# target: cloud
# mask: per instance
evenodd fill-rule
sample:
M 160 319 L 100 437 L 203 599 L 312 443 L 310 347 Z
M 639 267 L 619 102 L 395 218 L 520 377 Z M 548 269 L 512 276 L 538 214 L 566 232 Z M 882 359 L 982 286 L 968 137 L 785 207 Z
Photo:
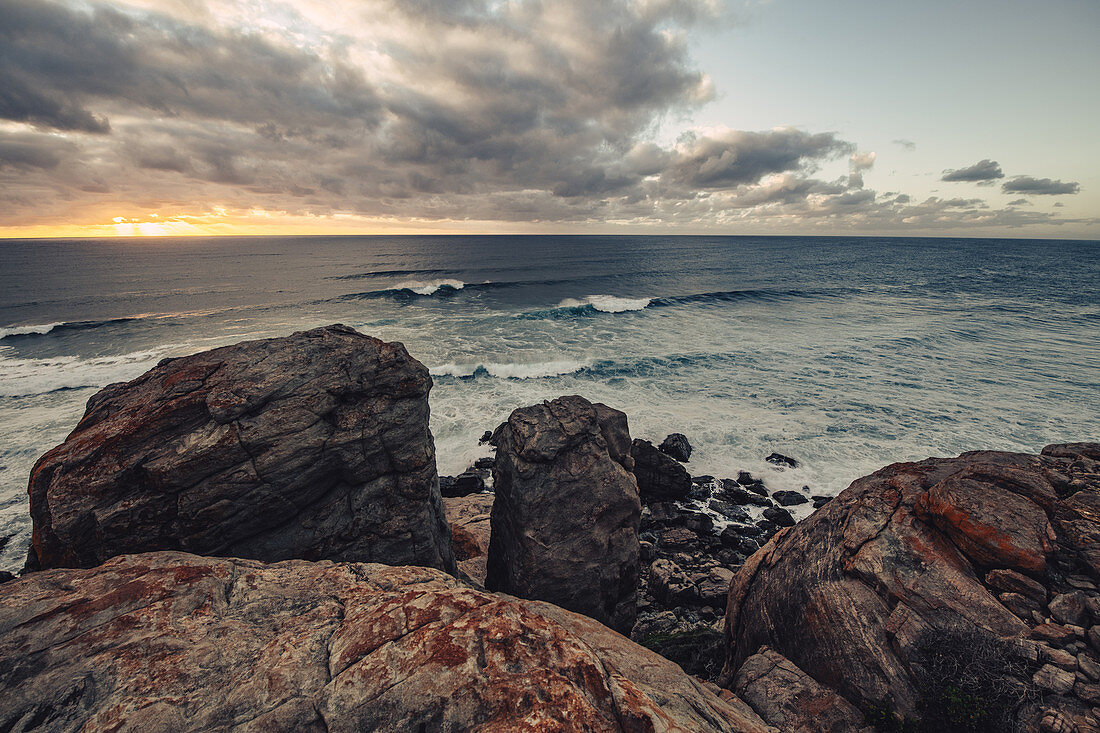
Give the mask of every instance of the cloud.
M 952 170 L 946 170 L 940 180 L 948 182 L 983 182 L 1005 177 L 998 163 L 989 159 L 983 159 L 977 163 L 963 168 Z
M 789 171 L 813 169 L 818 161 L 839 156 L 854 151 L 854 144 L 839 139 L 832 133 L 810 134 L 790 127 L 763 132 L 727 131 L 708 137 L 688 136 L 680 145 L 665 174 L 671 180 L 694 188 L 721 188 L 757 182 L 765 175 Z
M 1005 182 L 1002 186 L 1003 192 L 1020 193 L 1031 195 L 1051 195 L 1076 194 L 1081 190 L 1078 182 L 1064 182 L 1060 180 L 1054 180 L 1047 178 L 1036 178 L 1029 176 L 1018 176 Z
M 895 139 L 891 142 L 901 147 L 907 151 L 912 151 L 916 149 L 916 143 L 910 140 L 906 139 Z

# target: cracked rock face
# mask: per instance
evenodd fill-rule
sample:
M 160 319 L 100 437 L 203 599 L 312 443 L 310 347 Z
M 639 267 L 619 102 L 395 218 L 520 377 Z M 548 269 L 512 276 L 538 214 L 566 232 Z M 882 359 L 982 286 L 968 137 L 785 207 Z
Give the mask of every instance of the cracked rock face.
M 835 690 L 857 706 L 889 704 L 894 711 L 906 715 L 918 709 L 921 693 L 911 671 L 921 665 L 921 644 L 943 631 L 986 633 L 1010 642 L 1030 671 L 1016 682 L 1038 688 L 1038 703 L 1018 716 L 1025 728 L 1050 711 L 1082 725 L 1093 725 L 1089 711 L 1100 699 L 1100 502 L 1100 444 L 1050 445 L 1039 455 L 981 451 L 954 458 L 895 464 L 859 480 L 799 525 L 780 532 L 745 563 L 730 585 L 726 614 L 727 658 L 722 682 L 732 685 L 744 662 L 768 644 L 817 682 Z
M 34 536 L 27 568 L 90 567 L 119 554 L 165 549 L 275 561 L 291 558 L 367 561 L 455 569 L 448 529 L 441 505 L 427 398 L 432 384 L 426 368 L 397 343 L 385 343 L 343 326 L 330 326 L 275 339 L 246 342 L 164 362 L 132 382 L 109 385 L 90 399 L 84 417 L 64 443 L 45 454 L 33 469 L 29 487 Z
M 633 473 L 626 414 L 601 404 L 594 404 L 577 395 L 515 410 L 491 437 L 498 449 L 493 471 L 495 497 L 491 514 L 491 528 L 485 587 L 526 598 L 545 600 L 593 618 L 628 635 L 636 617 L 636 594 L 639 571 L 639 528 L 641 505 Z
M 722 700 L 670 662 L 586 618 L 551 605 L 491 594 L 433 569 L 372 564 L 290 561 L 269 565 L 254 561 L 159 552 L 117 557 L 94 569 L 58 569 L 32 573 L 0 588 L 0 729 L 231 731 L 545 731 L 549 730 L 774 732 L 738 698 Z

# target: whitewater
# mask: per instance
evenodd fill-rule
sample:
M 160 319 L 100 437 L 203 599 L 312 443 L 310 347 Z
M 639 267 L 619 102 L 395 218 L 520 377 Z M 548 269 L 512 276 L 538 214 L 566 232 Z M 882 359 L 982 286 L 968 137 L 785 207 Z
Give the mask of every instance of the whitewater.
M 26 488 L 32 464 L 75 426 L 89 397 L 108 383 L 135 378 L 163 358 L 338 322 L 389 341 L 400 341 L 428 367 L 435 383 L 430 400 L 440 473 L 457 474 L 489 451 L 477 441 L 517 407 L 565 394 L 580 394 L 627 412 L 633 436 L 658 441 L 671 432 L 685 432 L 695 448 L 688 466 L 693 475 L 731 476 L 748 469 L 773 488 L 836 494 L 856 478 L 886 464 L 983 448 L 1036 451 L 1047 443 L 1100 439 L 1100 246 L 1095 241 L 749 237 L 481 237 L 469 236 L 8 241 L 0 247 L 0 570 L 20 567 L 29 539 Z M 782 470 L 762 460 L 773 451 L 799 459 L 799 468 Z

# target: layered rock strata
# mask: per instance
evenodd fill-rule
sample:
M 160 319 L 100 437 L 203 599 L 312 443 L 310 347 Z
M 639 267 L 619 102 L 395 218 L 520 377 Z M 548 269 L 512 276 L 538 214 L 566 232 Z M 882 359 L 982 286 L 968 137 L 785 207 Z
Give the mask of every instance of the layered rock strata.
M 372 561 L 455 569 L 439 492 L 433 440 L 428 425 L 428 393 L 433 384 L 426 368 L 397 343 L 385 343 L 338 324 L 274 339 L 250 341 L 164 362 L 135 380 L 106 387 L 90 399 L 84 417 L 64 443 L 45 454 L 34 467 L 29 487 L 34 539 L 27 568 L 90 567 L 118 554 L 165 549 L 275 561 L 290 558 Z

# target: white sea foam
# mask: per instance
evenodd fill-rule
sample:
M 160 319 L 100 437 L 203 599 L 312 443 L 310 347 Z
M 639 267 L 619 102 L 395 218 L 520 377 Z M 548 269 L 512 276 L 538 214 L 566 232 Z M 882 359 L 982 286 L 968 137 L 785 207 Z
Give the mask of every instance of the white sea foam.
M 598 311 L 609 313 L 616 313 L 641 310 L 647 307 L 653 299 L 649 298 L 630 298 L 601 294 L 597 294 L 578 299 L 567 298 L 559 303 L 557 308 L 561 309 L 576 308 L 589 306 Z
M 10 336 L 34 334 L 46 334 L 58 326 L 64 325 L 64 322 L 55 322 L 53 323 L 37 325 L 13 326 L 0 327 L 0 339 Z
M 565 360 L 530 363 L 487 363 L 445 364 L 430 368 L 430 373 L 434 376 L 444 376 L 467 377 L 473 376 L 478 370 L 482 370 L 490 376 L 505 379 L 524 379 L 543 378 L 574 373 L 591 365 L 584 362 Z
M 167 345 L 157 349 L 133 352 L 117 356 L 88 358 L 79 358 L 75 356 L 62 356 L 40 359 L 0 358 L 0 397 L 20 397 L 45 394 L 59 390 L 101 387 L 110 383 L 134 378 L 151 368 L 171 349 L 179 345 Z
M 462 281 L 451 279 L 445 279 L 426 282 L 412 281 L 404 282 L 395 286 L 394 290 L 408 290 L 419 295 L 432 295 L 444 287 L 459 290 L 463 289 L 466 285 Z

